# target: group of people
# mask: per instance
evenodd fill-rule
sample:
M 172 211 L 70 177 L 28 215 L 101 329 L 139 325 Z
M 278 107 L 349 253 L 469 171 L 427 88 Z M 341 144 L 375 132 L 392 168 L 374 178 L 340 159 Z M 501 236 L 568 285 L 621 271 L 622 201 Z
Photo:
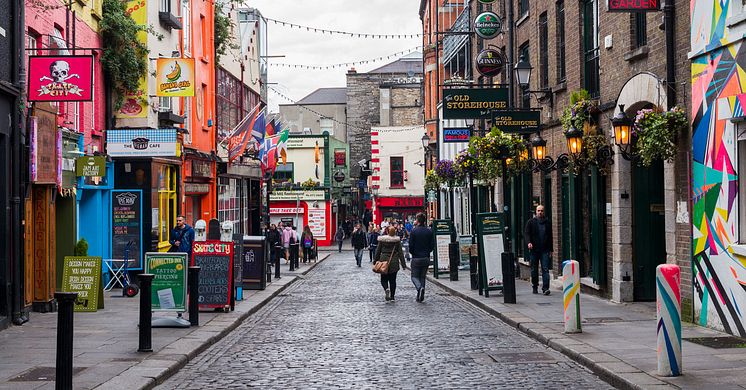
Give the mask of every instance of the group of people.
M 271 224 L 267 233 L 267 240 L 270 248 L 272 261 L 279 261 L 279 257 L 284 257 L 286 263 L 290 262 L 290 246 L 297 243 L 301 249 L 304 263 L 309 262 L 314 248 L 314 237 L 308 225 L 305 226 L 302 233 L 299 238 L 294 226 L 285 225 L 280 221 L 279 226 L 275 224 Z M 281 248 L 280 252 L 275 248 Z

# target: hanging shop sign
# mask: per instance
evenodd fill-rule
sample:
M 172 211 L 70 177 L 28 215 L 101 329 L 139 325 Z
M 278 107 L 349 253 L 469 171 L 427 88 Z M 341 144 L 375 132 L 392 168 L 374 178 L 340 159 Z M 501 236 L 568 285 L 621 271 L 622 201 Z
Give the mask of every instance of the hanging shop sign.
M 100 291 L 102 261 L 102 257 L 87 257 L 65 256 L 63 262 L 62 292 L 77 292 L 78 296 L 74 304 L 74 311 L 79 312 L 96 312 L 99 307 Z
M 34 116 L 30 117 L 30 154 L 30 170 L 31 182 L 39 184 L 56 184 L 58 174 L 57 170 L 62 157 L 61 152 L 57 147 L 58 141 L 61 136 L 56 124 L 56 117 L 49 103 L 35 103 Z
M 158 58 L 156 64 L 156 76 L 157 84 L 156 95 L 168 97 L 190 97 L 195 96 L 195 82 L 194 59 L 188 58 Z
M 170 253 L 150 252 L 145 254 L 145 273 L 154 275 L 152 282 L 151 304 L 153 311 L 167 311 L 186 312 L 187 284 L 187 253 Z
M 200 309 L 209 308 L 222 308 L 230 306 L 231 300 L 231 286 L 233 267 L 233 242 L 212 241 L 208 240 L 203 242 L 194 242 L 192 249 L 192 265 L 201 267 L 199 275 L 199 305 Z
M 28 101 L 92 101 L 93 56 L 86 55 L 84 56 L 29 56 Z
M 127 258 L 129 270 L 142 269 L 141 255 L 142 241 L 142 190 L 111 190 L 112 201 L 111 212 L 111 253 L 112 259 L 122 261 Z
M 541 124 L 540 117 L 540 111 L 536 110 L 512 110 L 510 111 L 496 111 L 492 113 L 491 118 L 493 118 L 493 126 L 495 126 L 502 131 L 508 133 L 528 134 L 538 132 Z
M 485 4 L 490 4 L 495 2 L 497 0 L 479 0 L 480 3 Z
M 101 177 L 106 176 L 106 158 L 103 156 L 83 156 L 77 158 L 75 161 L 75 166 L 76 176 L 83 177 Z
M 449 247 L 452 237 L 455 233 L 455 229 L 451 220 L 433 220 L 432 230 L 435 237 L 435 241 L 436 247 L 433 256 L 434 261 L 433 263 L 434 275 L 437 279 L 440 274 L 448 273 L 450 268 L 449 259 Z
M 344 149 L 335 149 L 334 152 L 334 158 L 335 166 L 346 166 L 346 150 Z
M 500 52 L 492 49 L 483 49 L 478 55 L 476 59 L 476 66 L 479 73 L 487 77 L 493 77 L 502 73 L 504 69 L 504 59 Z
M 471 135 L 471 127 L 460 127 L 458 128 L 444 128 L 442 141 L 445 143 L 464 142 L 469 142 Z
M 333 175 L 335 181 L 338 182 L 342 182 L 344 181 L 346 177 L 344 173 L 340 170 L 336 172 L 335 171 L 334 177 Z
M 502 19 L 496 14 L 494 12 L 486 11 L 477 16 L 474 22 L 474 28 L 477 35 L 484 39 L 491 39 L 502 33 Z
M 479 213 L 477 216 L 477 228 L 480 266 L 483 271 L 481 272 L 482 284 L 486 290 L 501 290 L 503 283 L 502 254 L 505 250 L 504 229 L 504 215 L 501 213 Z
M 443 119 L 467 119 L 480 118 L 489 114 L 491 110 L 503 110 L 507 108 L 508 104 L 508 88 L 470 88 L 468 89 L 443 89 Z
M 121 107 L 115 111 L 115 117 L 120 119 L 141 118 L 146 118 L 148 115 L 148 77 L 141 77 L 138 81 L 138 85 L 136 89 L 126 92 L 123 97 L 123 103 Z M 131 0 L 126 3 L 126 13 L 138 26 L 148 27 L 147 1 L 143 0 Z M 137 32 L 137 40 L 144 45 L 148 45 L 148 29 L 144 27 L 141 31 Z
M 660 0 L 608 0 L 607 6 L 608 12 L 652 12 L 660 10 Z
M 159 156 L 168 157 L 176 157 L 180 156 L 180 150 L 177 139 L 177 129 L 117 129 L 106 131 L 107 147 L 107 153 L 113 157 L 155 157 Z

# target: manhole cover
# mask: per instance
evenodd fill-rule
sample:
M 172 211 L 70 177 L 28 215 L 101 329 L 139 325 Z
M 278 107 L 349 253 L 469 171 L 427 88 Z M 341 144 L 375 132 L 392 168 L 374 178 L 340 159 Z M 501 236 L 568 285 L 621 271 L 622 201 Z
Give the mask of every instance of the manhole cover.
M 590 323 L 602 323 L 619 322 L 623 321 L 623 319 L 618 317 L 587 317 L 589 318 L 584 318 L 583 322 Z
M 509 353 L 489 352 L 487 353 L 495 362 L 502 363 L 514 363 L 533 362 L 540 361 L 544 362 L 549 361 L 557 361 L 554 357 L 544 352 L 527 352 Z
M 746 348 L 746 339 L 732 336 L 725 336 L 721 337 L 704 337 L 684 338 L 684 340 L 701 345 L 716 349 L 739 348 Z
M 21 382 L 44 381 L 55 381 L 55 367 L 36 367 L 11 379 L 8 381 L 15 382 Z M 73 367 L 73 375 L 77 374 L 87 367 Z

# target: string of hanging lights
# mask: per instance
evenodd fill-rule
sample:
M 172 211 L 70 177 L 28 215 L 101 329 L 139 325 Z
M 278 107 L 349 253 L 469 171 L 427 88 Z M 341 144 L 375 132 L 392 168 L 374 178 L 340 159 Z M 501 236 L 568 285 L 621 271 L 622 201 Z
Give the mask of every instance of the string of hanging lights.
M 367 33 L 351 32 L 318 28 L 274 19 L 265 17 L 264 19 L 269 22 L 273 22 L 274 24 L 292 28 L 297 28 L 301 30 L 305 29 L 307 31 L 317 33 L 335 35 L 341 35 L 358 38 L 371 39 L 410 39 L 419 37 L 423 34 L 375 34 Z
M 325 70 L 337 68 L 344 68 L 378 62 L 398 57 L 398 56 L 408 54 L 421 49 L 421 46 L 417 46 L 412 48 L 387 55 L 369 59 L 349 62 L 330 64 L 300 64 L 278 63 L 269 63 L 269 66 L 286 68 L 316 70 Z M 258 60 L 252 59 L 253 62 Z

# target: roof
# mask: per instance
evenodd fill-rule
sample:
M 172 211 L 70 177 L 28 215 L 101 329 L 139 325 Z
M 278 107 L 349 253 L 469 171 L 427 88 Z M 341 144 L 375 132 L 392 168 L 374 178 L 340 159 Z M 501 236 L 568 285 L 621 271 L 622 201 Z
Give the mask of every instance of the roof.
M 370 71 L 366 72 L 375 74 L 382 73 L 406 73 L 421 74 L 423 73 L 422 62 L 422 53 L 418 52 L 413 52 L 400 58 L 395 61 Z
M 296 102 L 296 105 L 313 104 L 346 104 L 347 99 L 346 92 L 346 87 L 334 87 L 332 88 L 320 88 Z

